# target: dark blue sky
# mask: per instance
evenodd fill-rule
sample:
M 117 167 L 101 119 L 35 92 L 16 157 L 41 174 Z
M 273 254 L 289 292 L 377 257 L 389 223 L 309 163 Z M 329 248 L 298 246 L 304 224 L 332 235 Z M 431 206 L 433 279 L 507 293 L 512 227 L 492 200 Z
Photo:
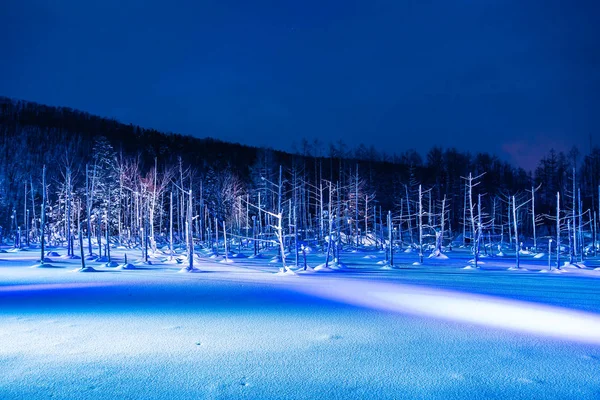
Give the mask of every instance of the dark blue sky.
M 591 133 L 595 144 L 600 143 L 600 3 L 571 1 L 484 0 L 356 1 L 113 1 L 61 1 L 3 0 L 0 15 L 0 95 L 75 108 L 156 129 L 286 149 L 304 137 L 329 142 L 341 139 L 352 147 L 364 143 L 392 153 L 414 148 L 423 153 L 434 145 L 472 151 L 489 151 L 528 168 L 551 147 L 566 151 L 576 143 L 585 154 Z

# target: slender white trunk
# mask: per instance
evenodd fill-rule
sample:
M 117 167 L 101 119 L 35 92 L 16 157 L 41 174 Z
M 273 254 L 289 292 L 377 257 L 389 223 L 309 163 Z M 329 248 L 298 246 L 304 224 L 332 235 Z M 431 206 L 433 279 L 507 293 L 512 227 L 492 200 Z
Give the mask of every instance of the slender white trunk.
M 575 167 L 572 170 L 572 225 L 570 229 L 572 230 L 572 239 L 571 253 L 572 253 L 571 257 L 572 259 L 571 261 L 572 263 L 577 255 L 576 222 L 576 192 L 575 171 Z
M 418 197 L 419 195 L 418 214 L 419 236 L 419 262 L 423 264 L 423 223 L 422 218 L 423 214 L 422 195 L 422 187 L 423 186 L 419 185 L 419 190 Z
M 393 239 L 392 232 L 392 224 L 391 211 L 388 211 L 387 219 L 388 231 L 389 251 L 389 263 L 392 268 L 394 265 L 393 253 L 394 249 Z
M 516 215 L 516 207 L 515 196 L 512 196 L 512 213 L 513 217 L 514 235 L 515 240 L 516 262 L 516 269 L 520 268 L 520 251 L 519 244 L 518 227 Z
M 173 193 L 171 190 L 170 195 L 170 204 L 169 217 L 170 215 L 169 222 L 169 243 L 170 255 L 170 259 L 172 262 L 174 255 L 173 234 Z
M 556 247 L 557 245 L 556 263 L 557 269 L 560 269 L 560 232 L 561 228 L 560 219 L 560 192 L 557 192 L 556 199 L 557 199 L 556 206 Z
M 41 255 L 40 264 L 44 265 L 45 251 L 45 236 L 46 214 L 45 210 L 46 208 L 46 167 L 44 164 L 42 171 L 42 196 L 41 219 Z
M 537 243 L 536 228 L 536 224 L 535 203 L 535 190 L 533 186 L 532 187 L 532 220 L 533 236 L 533 240 L 534 248 L 537 252 Z
M 228 252 L 227 241 L 226 226 L 225 221 L 222 222 L 224 241 L 224 247 L 225 259 L 227 263 L 228 261 Z

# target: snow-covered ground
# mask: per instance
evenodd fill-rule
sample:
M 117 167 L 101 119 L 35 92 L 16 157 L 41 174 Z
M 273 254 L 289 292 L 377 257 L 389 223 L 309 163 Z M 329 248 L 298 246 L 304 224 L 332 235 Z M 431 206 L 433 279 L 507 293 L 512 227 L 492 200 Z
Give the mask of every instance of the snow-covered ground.
M 198 273 L 179 273 L 181 265 L 165 262 L 166 256 L 155 255 L 153 264 L 122 270 L 104 267 L 98 262 L 88 262 L 97 272 L 75 273 L 80 261 L 63 258 L 64 249 L 50 249 L 58 254 L 49 256 L 55 268 L 30 268 L 40 256 L 37 251 L 0 253 L 0 399 L 353 399 L 357 398 L 390 399 L 412 398 L 429 399 L 600 399 L 600 273 L 598 260 L 588 260 L 585 268 L 570 267 L 563 273 L 541 273 L 547 266 L 546 256 L 522 255 L 522 270 L 510 271 L 515 256 L 484 258 L 481 270 L 467 269 L 469 253 L 460 249 L 447 253 L 448 259 L 425 259 L 424 265 L 412 265 L 417 258 L 414 253 L 395 254 L 397 269 L 382 269 L 384 254 L 374 250 L 342 253 L 345 269 L 276 274 L 279 265 L 266 258 L 231 258 L 228 264 L 201 252 L 196 264 Z M 315 267 L 324 262 L 322 254 L 308 254 L 308 266 Z M 129 261 L 133 263 L 140 252 L 128 251 Z M 122 263 L 123 249 L 111 252 Z

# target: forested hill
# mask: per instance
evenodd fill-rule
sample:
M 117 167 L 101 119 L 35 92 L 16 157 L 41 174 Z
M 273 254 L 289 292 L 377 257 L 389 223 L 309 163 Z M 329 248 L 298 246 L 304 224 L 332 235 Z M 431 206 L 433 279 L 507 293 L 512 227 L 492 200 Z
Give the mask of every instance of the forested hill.
M 67 162 L 74 166 L 75 191 L 81 185 L 85 175 L 85 164 L 93 162 L 95 149 L 99 141 L 107 141 L 113 156 L 121 160 L 135 160 L 142 175 L 154 166 L 155 158 L 160 169 L 177 167 L 179 156 L 185 168 L 191 167 L 199 187 L 209 188 L 210 181 L 224 171 L 237 176 L 248 195 L 260 184 L 260 175 L 274 180 L 279 165 L 283 166 L 286 176 L 291 177 L 292 168 L 300 172 L 306 182 L 318 182 L 317 177 L 341 183 L 351 182 L 358 171 L 362 183 L 361 190 L 374 196 L 378 205 L 386 209 L 396 210 L 403 196 L 412 196 L 418 183 L 431 190 L 434 203 L 446 195 L 450 203 L 451 210 L 450 221 L 459 224 L 463 213 L 464 175 L 485 173 L 478 190 L 490 199 L 497 195 L 521 192 L 538 183 L 542 183 L 540 209 L 550 211 L 554 194 L 568 183 L 571 162 L 568 156 L 552 153 L 540 163 L 535 177 L 489 154 L 472 155 L 452 149 L 442 149 L 432 146 L 424 161 L 414 150 L 402 149 L 402 153 L 391 156 L 362 147 L 350 151 L 343 143 L 329 144 L 326 150 L 304 143 L 301 155 L 225 142 L 208 138 L 203 139 L 147 129 L 64 107 L 52 107 L 31 102 L 0 97 L 0 130 L 1 134 L 0 169 L 0 225 L 8 226 L 12 212 L 24 213 L 25 196 L 39 196 L 42 164 L 47 166 L 49 197 L 56 196 Z M 588 168 L 580 174 L 585 193 L 592 202 L 591 191 L 598 179 L 589 168 L 599 168 L 596 164 L 587 167 L 581 161 L 577 168 Z M 592 161 L 598 164 L 598 149 Z

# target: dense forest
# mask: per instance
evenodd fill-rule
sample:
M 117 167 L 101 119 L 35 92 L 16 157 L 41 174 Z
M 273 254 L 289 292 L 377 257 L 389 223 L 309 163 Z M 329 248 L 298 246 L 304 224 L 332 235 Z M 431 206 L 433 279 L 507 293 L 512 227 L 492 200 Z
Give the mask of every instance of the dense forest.
M 152 248 L 162 245 L 219 243 L 219 232 L 228 234 L 230 241 L 248 245 L 248 238 L 261 245 L 291 246 L 300 243 L 331 244 L 333 236 L 340 245 L 366 244 L 383 246 L 386 239 L 422 250 L 425 245 L 446 244 L 453 240 L 480 245 L 504 242 L 521 246 L 519 237 L 533 238 L 551 236 L 573 241 L 570 252 L 582 254 L 586 238 L 595 234 L 600 192 L 600 148 L 573 149 L 567 154 L 551 151 L 540 162 L 533 175 L 487 153 L 471 154 L 452 149 L 431 148 L 424 159 L 414 149 L 391 155 L 363 146 L 350 150 L 343 142 L 324 144 L 304 140 L 296 154 L 146 129 L 68 108 L 48 106 L 0 97 L 0 221 L 3 237 L 23 246 L 44 237 L 49 242 L 71 243 L 80 232 L 87 238 L 92 253 L 92 236 L 101 253 L 103 240 L 118 240 L 120 245 L 141 245 Z

